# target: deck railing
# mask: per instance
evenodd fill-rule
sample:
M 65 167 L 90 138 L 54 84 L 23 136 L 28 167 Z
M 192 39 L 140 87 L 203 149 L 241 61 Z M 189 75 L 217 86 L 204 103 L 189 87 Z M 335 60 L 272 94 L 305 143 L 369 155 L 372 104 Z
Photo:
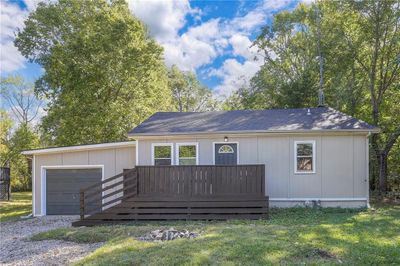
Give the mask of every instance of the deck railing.
M 137 170 L 134 168 L 125 171 L 119 174 L 112 177 L 108 178 L 103 181 L 88 187 L 84 188 L 80 190 L 80 219 L 83 220 L 86 215 L 90 215 L 98 212 L 113 206 L 119 203 L 123 200 L 137 195 Z
M 138 180 L 138 195 L 143 196 L 161 196 L 184 197 L 206 197 L 234 195 L 242 196 L 247 194 L 254 195 L 265 195 L 265 165 L 228 165 L 224 166 L 208 165 L 197 165 L 195 166 L 137 166 Z
M 188 200 L 194 200 L 203 198 L 242 197 L 246 197 L 265 196 L 265 165 L 228 165 L 224 166 L 208 165 L 197 165 L 195 166 L 137 166 L 122 173 L 107 179 L 92 186 L 82 189 L 80 193 L 80 217 L 83 221 L 86 215 L 90 215 L 109 208 L 129 198 L 137 196 L 150 198 L 172 198 Z

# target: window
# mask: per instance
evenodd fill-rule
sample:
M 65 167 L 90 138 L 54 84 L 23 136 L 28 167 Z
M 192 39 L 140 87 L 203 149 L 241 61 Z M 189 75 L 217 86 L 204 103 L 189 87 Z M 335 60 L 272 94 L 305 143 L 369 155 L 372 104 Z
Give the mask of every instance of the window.
M 218 153 L 222 154 L 220 153 L 234 153 L 234 148 L 233 150 L 232 146 L 228 145 L 223 145 L 219 148 Z
M 173 164 L 172 159 L 172 144 L 155 144 L 154 143 L 152 153 L 153 151 L 153 165 L 171 165 Z
M 295 173 L 315 173 L 315 141 L 295 141 Z
M 193 144 L 177 144 L 177 164 L 180 165 L 196 165 L 198 162 L 197 157 L 198 159 L 197 152 L 197 144 L 195 143 Z

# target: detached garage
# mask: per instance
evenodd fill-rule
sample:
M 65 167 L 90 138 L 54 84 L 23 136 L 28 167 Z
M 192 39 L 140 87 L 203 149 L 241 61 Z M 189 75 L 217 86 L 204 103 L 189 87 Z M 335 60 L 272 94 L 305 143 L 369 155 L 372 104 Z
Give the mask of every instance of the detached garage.
M 133 168 L 136 164 L 136 142 L 132 141 L 123 142 L 73 146 L 42 149 L 26 151 L 22 153 L 32 158 L 32 181 L 33 213 L 36 216 L 49 215 L 75 215 L 79 214 L 79 189 L 95 184 L 120 173 L 125 169 Z

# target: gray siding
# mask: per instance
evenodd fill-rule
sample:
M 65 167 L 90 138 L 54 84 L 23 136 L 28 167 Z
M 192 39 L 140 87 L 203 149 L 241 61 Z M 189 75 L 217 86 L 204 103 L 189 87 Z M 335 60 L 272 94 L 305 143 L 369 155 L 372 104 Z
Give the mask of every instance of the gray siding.
M 134 168 L 136 161 L 136 151 L 134 146 L 127 147 L 123 147 L 101 149 L 82 151 L 53 153 L 51 154 L 35 155 L 35 165 L 34 169 L 35 185 L 34 189 L 35 199 L 34 207 L 35 211 L 34 215 L 41 215 L 42 211 L 41 209 L 42 201 L 41 197 L 42 189 L 41 179 L 42 175 L 42 168 L 45 166 L 66 166 L 77 165 L 75 166 L 84 165 L 104 165 L 104 178 L 110 177 L 122 172 L 123 169 Z
M 264 135 L 244 137 L 228 136 L 230 142 L 238 142 L 239 156 L 239 164 L 252 164 L 257 163 L 266 165 L 266 191 L 272 200 L 297 199 L 330 199 L 334 203 L 333 199 L 356 199 L 368 197 L 368 186 L 366 134 L 347 134 L 349 135 L 324 133 L 319 135 L 301 134 Z M 172 143 L 176 153 L 176 143 L 187 142 L 197 142 L 199 146 L 199 165 L 213 164 L 213 142 L 223 142 L 223 136 L 216 136 L 210 135 L 206 137 L 200 136 L 187 138 L 183 137 L 165 137 L 154 139 L 138 139 L 139 165 L 151 165 L 151 143 Z M 316 172 L 312 174 L 295 174 L 294 167 L 294 142 L 300 140 L 314 140 L 316 144 L 316 160 L 315 164 Z

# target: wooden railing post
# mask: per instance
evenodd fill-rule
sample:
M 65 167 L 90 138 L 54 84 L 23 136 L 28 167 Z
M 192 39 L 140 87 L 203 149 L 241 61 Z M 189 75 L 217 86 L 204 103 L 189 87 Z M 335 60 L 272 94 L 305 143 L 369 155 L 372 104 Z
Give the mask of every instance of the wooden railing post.
M 263 165 L 265 164 L 261 165 L 261 188 L 262 196 L 265 196 L 265 181 L 266 183 L 265 176 L 265 165 Z
M 84 220 L 85 216 L 84 198 L 84 192 L 82 189 L 80 192 L 80 220 Z

